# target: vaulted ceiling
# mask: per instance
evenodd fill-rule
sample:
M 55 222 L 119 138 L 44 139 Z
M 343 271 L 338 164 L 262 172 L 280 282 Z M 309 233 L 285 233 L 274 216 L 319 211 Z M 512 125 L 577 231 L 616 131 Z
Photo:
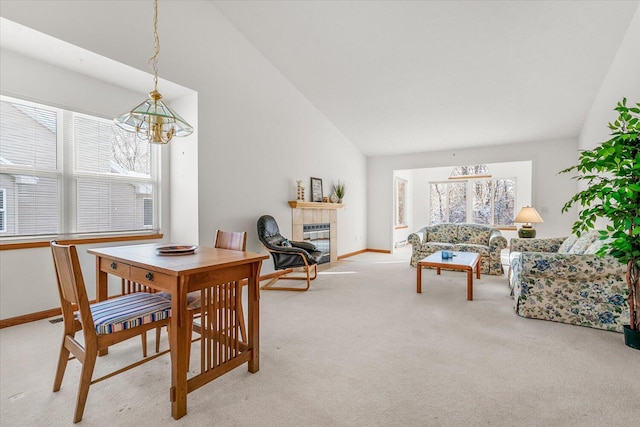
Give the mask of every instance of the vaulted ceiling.
M 638 1 L 261 1 L 214 1 L 215 5 L 274 66 L 347 137 L 368 156 L 430 151 L 447 148 L 461 148 L 577 137 L 638 6 Z

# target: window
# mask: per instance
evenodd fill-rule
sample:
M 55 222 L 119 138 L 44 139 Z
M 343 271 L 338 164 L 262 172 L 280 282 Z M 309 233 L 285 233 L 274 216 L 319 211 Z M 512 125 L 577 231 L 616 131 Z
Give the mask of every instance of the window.
M 149 198 L 144 198 L 143 201 L 143 225 L 146 227 L 152 227 L 153 225 L 153 199 Z
M 406 196 L 407 180 L 401 178 L 395 177 L 394 180 L 394 201 L 395 205 L 394 214 L 394 226 L 398 228 L 407 226 L 407 198 Z
M 3 215 L 6 226 L 4 237 L 29 237 L 49 235 L 70 235 L 135 232 L 158 227 L 156 218 L 159 184 L 155 165 L 159 157 L 148 142 L 137 140 L 134 135 L 115 126 L 111 120 L 1 96 L 0 187 L 6 190 L 6 201 L 3 205 Z
M 515 200 L 516 178 L 505 178 L 491 179 L 482 178 L 476 179 L 458 180 L 454 182 L 430 182 L 430 224 L 449 223 L 471 223 L 498 226 L 513 226 L 515 214 Z
M 6 189 L 2 188 L 0 188 L 0 232 L 6 232 L 6 217 L 5 213 L 6 199 Z
M 436 224 L 449 222 L 454 223 L 461 223 L 466 222 L 467 212 L 467 205 L 466 200 L 467 194 L 465 182 L 446 182 L 442 183 L 430 183 L 430 224 Z

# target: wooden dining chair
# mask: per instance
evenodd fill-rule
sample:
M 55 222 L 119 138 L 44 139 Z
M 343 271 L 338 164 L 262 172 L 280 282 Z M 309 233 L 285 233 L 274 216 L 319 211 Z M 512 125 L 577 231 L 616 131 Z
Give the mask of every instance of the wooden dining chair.
M 236 286 L 235 282 L 223 285 L 220 290 L 221 294 L 216 295 L 215 302 L 211 307 L 211 311 L 218 311 L 224 304 L 224 310 L 232 312 L 239 328 L 242 342 L 247 343 L 247 335 L 243 309 L 241 302 L 236 305 L 236 301 L 241 301 L 242 291 L 242 287 L 246 285 L 246 281 Z M 203 326 L 196 320 L 202 318 L 203 314 L 209 310 L 209 305 L 208 301 L 203 304 L 203 293 L 200 291 L 194 291 L 187 294 L 187 307 L 189 314 L 187 317 L 187 336 L 191 337 L 194 332 L 202 334 Z M 242 251 L 246 251 L 246 246 L 247 232 L 243 232 L 225 231 L 217 229 L 215 234 L 214 247 L 216 248 Z M 158 294 L 170 300 L 171 294 L 164 292 Z M 156 343 L 159 342 L 160 328 L 156 329 Z M 229 328 L 233 327 L 237 324 L 229 320 L 227 323 Z M 187 355 L 187 361 L 190 357 L 190 346 L 189 344 Z M 199 338 L 191 341 L 198 341 Z
M 50 244 L 52 250 L 64 325 L 63 338 L 53 388 L 54 393 L 60 390 L 68 361 L 74 358 L 83 364 L 78 389 L 77 400 L 73 423 L 79 422 L 82 418 L 90 386 L 167 353 L 168 350 L 143 359 L 96 379 L 92 379 L 94 367 L 99 352 L 113 345 L 142 334 L 151 329 L 168 324 L 171 312 L 171 302 L 156 294 L 137 292 L 91 304 L 89 302 L 75 245 L 62 245 L 52 240 Z M 75 339 L 75 335 L 82 330 L 83 343 Z
M 223 231 L 218 229 L 216 232 L 214 247 L 217 248 L 242 251 L 246 251 L 246 244 L 247 232 L 235 232 Z M 242 304 L 238 304 L 233 307 L 236 314 L 236 318 L 239 324 L 241 336 L 241 339 L 245 342 L 247 341 L 246 326 L 244 320 L 244 314 Z M 195 307 L 192 308 L 193 316 L 191 316 L 192 330 L 198 333 L 201 333 L 201 325 L 197 324 L 193 324 L 193 320 L 198 317 L 197 311 L 200 310 L 201 303 L 199 304 L 189 304 Z M 237 287 L 239 296 L 237 298 L 241 301 L 242 291 L 242 287 L 247 284 L 245 280 L 241 285 Z M 236 299 L 231 297 L 230 302 L 233 305 Z M 226 288 L 226 293 L 229 294 L 231 290 Z M 197 291 L 192 294 L 198 293 Z

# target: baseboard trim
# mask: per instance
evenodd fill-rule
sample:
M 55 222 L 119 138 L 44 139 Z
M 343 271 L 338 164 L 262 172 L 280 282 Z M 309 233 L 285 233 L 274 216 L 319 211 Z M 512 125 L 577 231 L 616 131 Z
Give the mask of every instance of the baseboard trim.
M 357 255 L 368 252 L 391 254 L 391 251 L 389 250 L 375 249 L 367 248 L 361 250 L 341 255 L 338 256 L 337 259 L 340 260 Z
M 375 249 L 367 249 L 367 252 L 373 252 L 378 253 L 391 254 L 391 250 Z
M 0 320 L 0 329 L 8 327 L 40 320 L 56 316 L 60 316 L 62 314 L 60 308 L 51 309 L 29 314 L 18 316 L 11 318 Z
M 62 315 L 60 308 L 46 310 L 37 312 L 0 320 L 0 329 L 40 320 L 46 319 L 52 317 Z M 360 254 L 368 252 L 385 253 L 390 254 L 391 250 L 371 249 L 364 249 L 354 252 L 345 254 L 338 256 L 338 260 L 340 260 Z M 263 281 L 292 272 L 292 269 L 287 269 L 260 276 L 259 281 Z

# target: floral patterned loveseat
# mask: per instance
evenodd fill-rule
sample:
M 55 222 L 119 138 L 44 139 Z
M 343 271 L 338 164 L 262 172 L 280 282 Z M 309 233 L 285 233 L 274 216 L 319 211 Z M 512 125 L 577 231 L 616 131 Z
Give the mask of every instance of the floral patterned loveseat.
M 513 292 L 514 308 L 518 315 L 529 318 L 534 318 L 621 332 L 624 324 L 629 324 L 629 313 L 627 301 L 626 266 L 611 256 L 599 257 L 594 255 L 604 242 L 598 239 L 598 232 L 594 230 L 579 236 L 573 235 L 561 238 L 533 239 L 510 239 L 510 273 L 509 282 Z
M 481 270 L 482 274 L 500 275 L 504 273 L 500 257 L 502 249 L 507 248 L 507 242 L 499 230 L 488 226 L 476 224 L 452 224 L 448 223 L 424 227 L 408 236 L 408 241 L 412 246 L 412 254 L 410 265 L 416 267 L 417 263 L 429 255 L 440 250 L 447 250 L 463 252 L 475 252 L 481 254 Z

